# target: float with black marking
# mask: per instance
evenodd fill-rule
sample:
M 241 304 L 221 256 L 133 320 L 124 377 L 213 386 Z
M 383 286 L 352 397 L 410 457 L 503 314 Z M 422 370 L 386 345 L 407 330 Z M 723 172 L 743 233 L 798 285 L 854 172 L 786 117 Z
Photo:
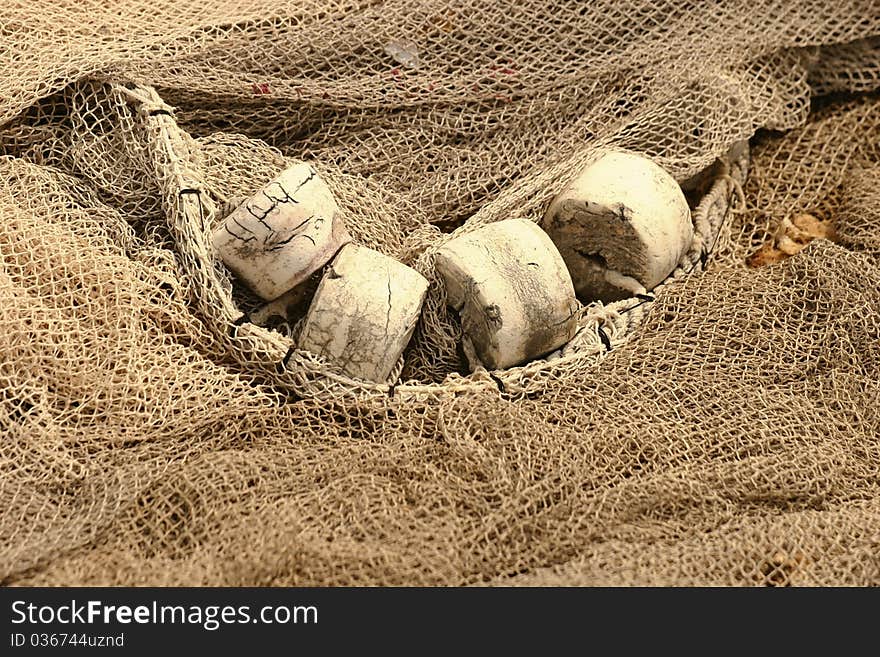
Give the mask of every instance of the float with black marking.
M 213 232 L 213 246 L 227 267 L 263 299 L 273 300 L 298 285 L 333 258 L 342 246 L 352 240 L 340 216 L 337 203 L 328 187 L 309 163 L 299 162 L 286 169 L 258 192 L 238 206 Z

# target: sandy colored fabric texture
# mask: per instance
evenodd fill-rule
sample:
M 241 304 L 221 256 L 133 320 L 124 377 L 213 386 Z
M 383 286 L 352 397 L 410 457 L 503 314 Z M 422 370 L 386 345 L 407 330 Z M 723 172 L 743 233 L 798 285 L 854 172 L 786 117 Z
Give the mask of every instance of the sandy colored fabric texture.
M 875 1 L 620 1 L 94 0 L 72 3 L 11 1 L 0 4 L 0 579 L 3 585 L 452 585 L 579 585 L 866 586 L 880 583 L 880 9 Z M 467 373 L 457 317 L 449 311 L 433 262 L 438 249 L 453 236 L 508 217 L 539 221 L 561 186 L 608 146 L 652 157 L 686 187 L 695 239 L 674 273 L 649 296 L 581 307 L 576 337 L 549 357 L 504 371 Z M 293 348 L 295 331 L 260 327 L 249 320 L 262 303 L 230 274 L 211 249 L 210 234 L 233 205 L 300 159 L 310 162 L 333 191 L 353 240 L 415 268 L 430 281 L 422 316 L 390 384 L 353 380 L 314 354 Z M 834 241 L 820 238 L 764 267 L 750 257 L 802 213 L 834 226 Z

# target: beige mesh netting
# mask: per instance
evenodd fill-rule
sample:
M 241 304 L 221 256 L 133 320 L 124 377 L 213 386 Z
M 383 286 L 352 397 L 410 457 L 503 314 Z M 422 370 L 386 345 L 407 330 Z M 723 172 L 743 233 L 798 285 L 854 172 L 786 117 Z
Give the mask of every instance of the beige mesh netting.
M 0 582 L 11 585 L 878 585 L 880 581 L 880 10 L 876 0 L 616 1 L 348 0 L 79 0 L 75 2 L 8 0 L 0 7 Z M 667 168 L 686 189 L 697 230 L 680 268 L 650 296 L 581 307 L 578 334 L 558 354 L 507 371 L 467 373 L 459 346 L 460 330 L 433 269 L 435 252 L 451 235 L 506 218 L 539 219 L 559 187 L 607 145 L 645 154 Z M 209 233 L 228 207 L 296 159 L 311 161 L 333 189 L 355 239 L 417 268 L 432 282 L 420 322 L 393 380 L 378 385 L 350 379 L 316 356 L 294 348 L 289 328 L 268 329 L 249 321 L 258 303 L 212 253 Z M 813 224 L 832 228 L 816 239 L 806 233 Z M 758 263 L 754 254 L 765 247 L 774 262 Z

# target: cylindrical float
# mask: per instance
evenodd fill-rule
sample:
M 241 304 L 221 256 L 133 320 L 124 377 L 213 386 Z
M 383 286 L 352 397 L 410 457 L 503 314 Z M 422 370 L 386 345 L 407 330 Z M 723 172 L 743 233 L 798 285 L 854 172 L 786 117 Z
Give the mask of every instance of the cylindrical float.
M 577 295 L 585 302 L 596 301 L 610 302 L 648 292 L 665 279 L 675 268 L 692 243 L 694 234 L 687 199 L 672 175 L 650 159 L 626 152 L 609 151 L 589 165 L 556 196 L 542 220 L 542 225 L 558 248 L 569 270 Z
M 257 294 L 264 299 L 273 300 L 298 285 L 333 258 L 342 246 L 352 240 L 339 214 L 339 208 L 331 192 L 312 166 L 304 162 L 299 162 L 286 169 L 254 195 L 236 208 L 213 232 L 213 244 L 224 263 Z
M 428 287 L 428 282 L 421 274 L 394 259 L 369 248 L 351 243 L 343 247 L 326 271 L 312 300 L 301 330 L 298 347 L 326 358 L 350 377 L 379 382 L 386 382 L 413 334 Z
M 436 267 L 443 280 L 449 305 L 459 313 L 462 326 L 464 350 L 472 370 L 482 366 L 491 370 L 508 368 L 550 353 L 569 341 L 576 331 L 578 305 L 570 276 L 558 251 L 546 233 L 534 222 L 523 219 L 509 219 L 490 224 L 453 238 L 437 251 Z

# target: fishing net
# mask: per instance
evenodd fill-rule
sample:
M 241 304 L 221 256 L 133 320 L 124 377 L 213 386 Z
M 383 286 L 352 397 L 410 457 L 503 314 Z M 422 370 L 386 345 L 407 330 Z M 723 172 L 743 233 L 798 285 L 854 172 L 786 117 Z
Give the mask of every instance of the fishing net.
M 141 0 L 5 1 L 0 11 L 0 582 L 7 585 L 457 586 L 466 585 L 880 585 L 880 15 L 876 1 L 591 1 Z M 435 252 L 452 237 L 504 218 L 540 219 L 553 197 L 570 178 L 609 147 L 645 154 L 666 168 L 685 189 L 695 225 L 695 239 L 676 271 L 648 296 L 580 307 L 577 335 L 555 354 L 508 370 L 468 372 L 461 348 L 461 329 L 434 271 Z M 333 190 L 354 240 L 415 267 L 432 283 L 415 334 L 389 382 L 350 379 L 319 356 L 295 348 L 294 326 L 264 326 L 252 320 L 260 303 L 215 257 L 209 235 L 231 205 L 300 159 L 312 163 Z

